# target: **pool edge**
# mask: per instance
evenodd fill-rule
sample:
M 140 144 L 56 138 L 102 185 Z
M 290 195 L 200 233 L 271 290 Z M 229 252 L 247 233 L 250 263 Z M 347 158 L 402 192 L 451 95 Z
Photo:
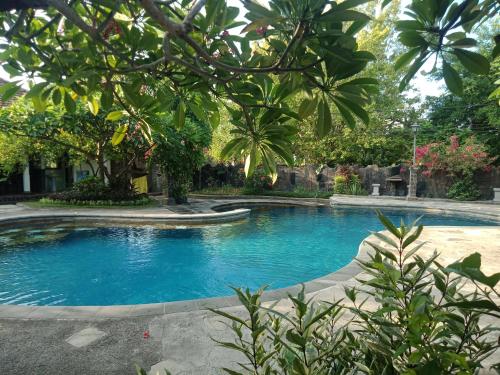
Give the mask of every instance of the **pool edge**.
M 15 305 L 0 305 L 0 319 L 12 319 L 41 320 L 45 319 L 86 320 L 118 319 L 179 313 L 203 310 L 210 308 L 224 308 L 237 306 L 241 304 L 236 296 L 230 296 L 148 304 L 99 306 L 37 306 Z M 338 270 L 318 278 L 287 287 L 264 292 L 262 298 L 264 302 L 278 300 L 284 298 L 289 294 L 295 294 L 304 287 L 307 293 L 314 293 L 331 287 L 339 283 L 355 278 L 362 270 L 356 260 L 368 260 L 368 246 L 366 242 L 372 235 L 365 237 L 358 247 L 358 252 L 356 257 L 346 265 Z M 388 202 L 384 203 L 379 201 L 377 205 L 370 207 L 425 211 L 435 213 L 441 213 L 452 216 L 461 215 L 472 218 L 500 223 L 500 219 L 496 213 L 483 212 L 479 215 L 460 208 L 446 208 L 405 205 L 403 200 L 398 206 Z M 260 199 L 235 199 L 231 202 L 215 202 L 211 205 L 212 209 L 224 206 L 230 206 L 273 203 L 293 205 L 324 206 L 323 202 L 299 202 L 295 200 L 258 198 Z M 335 202 L 334 207 L 367 207 L 357 204 Z M 246 209 L 237 209 L 230 211 L 218 212 L 214 214 L 226 214 L 241 210 L 245 211 L 244 217 L 249 216 L 250 210 Z M 151 215 L 136 215 L 131 219 L 152 219 Z M 98 215 L 97 217 L 107 219 L 113 215 Z M 12 219 L 7 217 L 4 220 L 0 219 L 0 223 Z M 194 215 L 208 215 L 215 216 L 211 213 Z M 49 214 L 42 217 L 46 218 L 52 216 Z M 69 212 L 66 216 L 73 215 Z M 96 216 L 86 215 L 94 218 Z M 124 215 L 114 215 L 122 217 Z

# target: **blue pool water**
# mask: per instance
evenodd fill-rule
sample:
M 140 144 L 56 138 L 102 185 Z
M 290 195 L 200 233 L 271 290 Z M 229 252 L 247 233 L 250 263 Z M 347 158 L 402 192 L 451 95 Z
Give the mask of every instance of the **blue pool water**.
M 337 270 L 350 262 L 357 253 L 359 243 L 373 230 L 383 229 L 372 210 L 289 207 L 282 208 L 254 209 L 249 219 L 238 223 L 174 229 L 161 229 L 150 226 L 128 227 L 93 227 L 54 225 L 23 229 L 0 230 L 0 304 L 59 305 L 108 305 L 149 303 L 231 295 L 230 286 L 245 286 L 255 289 L 265 284 L 272 288 L 285 287 L 316 278 Z M 424 225 L 485 225 L 478 221 L 441 216 L 425 215 L 422 221 Z M 413 220 L 419 215 L 412 212 L 389 212 L 388 216 L 394 220 Z

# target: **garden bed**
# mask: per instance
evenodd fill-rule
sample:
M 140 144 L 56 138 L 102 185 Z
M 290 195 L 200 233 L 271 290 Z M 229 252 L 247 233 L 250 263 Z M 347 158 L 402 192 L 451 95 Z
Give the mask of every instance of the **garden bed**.
M 191 192 L 192 195 L 234 196 L 240 196 L 244 195 L 253 196 L 271 196 L 293 198 L 329 198 L 333 193 L 330 191 L 309 191 L 305 190 L 283 191 L 274 190 L 252 191 L 246 189 L 229 186 L 225 186 L 220 188 L 207 188 Z

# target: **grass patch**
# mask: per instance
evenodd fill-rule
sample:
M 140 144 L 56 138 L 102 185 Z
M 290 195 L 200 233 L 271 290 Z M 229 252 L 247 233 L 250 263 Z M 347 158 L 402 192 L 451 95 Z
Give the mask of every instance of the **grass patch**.
M 107 208 L 111 209 L 120 208 L 141 208 L 158 206 L 158 202 L 148 197 L 144 197 L 135 201 L 120 201 L 116 202 L 110 201 L 82 201 L 68 202 L 55 200 L 48 198 L 43 198 L 38 201 L 31 201 L 23 202 L 23 204 L 31 208 Z
M 301 198 L 328 198 L 332 195 L 332 191 L 321 191 L 315 190 L 311 191 L 302 189 L 296 189 L 292 191 L 267 190 L 261 191 L 250 191 L 244 188 L 238 188 L 230 186 L 222 186 L 224 187 L 211 188 L 207 188 L 193 192 L 193 194 L 216 195 L 227 195 L 231 196 L 242 195 L 249 195 L 272 196 L 280 197 Z

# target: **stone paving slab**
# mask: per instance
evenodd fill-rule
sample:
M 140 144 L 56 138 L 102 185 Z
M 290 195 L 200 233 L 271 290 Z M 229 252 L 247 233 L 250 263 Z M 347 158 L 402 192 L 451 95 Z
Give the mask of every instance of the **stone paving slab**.
M 77 348 L 81 348 L 87 346 L 96 341 L 106 336 L 106 333 L 94 327 L 89 327 L 75 333 L 65 340 L 69 344 Z

